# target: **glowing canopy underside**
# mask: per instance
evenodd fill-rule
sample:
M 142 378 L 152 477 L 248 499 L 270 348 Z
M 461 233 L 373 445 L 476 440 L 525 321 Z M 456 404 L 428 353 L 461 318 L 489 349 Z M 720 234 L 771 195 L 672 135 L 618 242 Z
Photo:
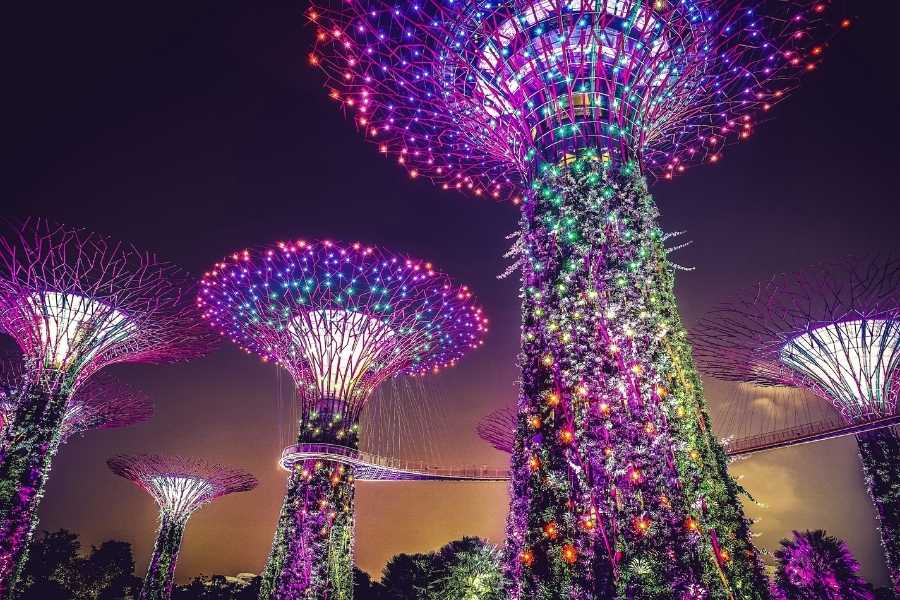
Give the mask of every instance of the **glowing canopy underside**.
M 174 476 L 158 476 L 150 477 L 147 481 L 147 488 L 152 494 L 162 510 L 175 515 L 188 515 L 207 502 L 212 498 L 213 487 L 207 482 L 199 478 L 193 477 L 172 475 Z
M 817 327 L 789 341 L 781 351 L 781 358 L 785 365 L 798 372 L 833 402 L 845 418 L 854 421 L 864 418 L 889 416 L 895 414 L 897 399 L 897 375 L 900 362 L 900 320 L 884 319 L 880 320 L 854 320 Z
M 248 491 L 256 487 L 258 481 L 251 475 L 243 471 L 208 463 L 202 460 L 178 456 L 147 455 L 119 455 L 108 460 L 107 464 L 113 473 L 131 481 L 153 497 L 163 513 L 168 513 L 177 518 L 186 518 L 201 506 L 227 494 Z
M 718 160 L 724 142 L 750 136 L 756 113 L 767 110 L 793 88 L 799 72 L 816 68 L 823 52 L 814 35 L 827 12 L 829 2 L 743 0 L 442 0 L 318 0 L 308 14 L 318 28 L 316 47 L 309 60 L 325 72 L 332 97 L 352 113 L 359 128 L 416 176 L 425 175 L 450 187 L 498 197 L 516 196 L 540 163 L 563 164 L 582 149 L 592 149 L 599 159 L 615 162 L 638 161 L 647 172 L 668 178 L 692 163 Z
M 25 378 L 51 393 L 73 393 L 97 371 L 111 364 L 126 362 L 167 362 L 199 356 L 208 351 L 212 340 L 187 292 L 195 281 L 174 265 L 160 260 L 153 254 L 87 231 L 56 224 L 40 219 L 27 219 L 0 226 L 0 329 L 15 341 L 24 358 Z
M 716 307 L 701 320 L 691 336 L 695 358 L 704 372 L 718 378 L 767 386 L 782 385 L 805 388 L 833 404 L 851 424 L 859 424 L 897 415 L 897 398 L 900 382 L 900 259 L 889 256 L 869 256 L 819 264 L 801 272 L 781 274 L 746 290 L 733 299 Z
M 245 349 L 277 362 L 292 374 L 304 403 L 312 410 L 322 399 L 339 399 L 355 415 L 373 388 L 386 378 L 402 373 L 414 375 L 432 372 L 452 365 L 469 350 L 481 345 L 488 323 L 467 287 L 456 285 L 429 264 L 358 244 L 342 245 L 335 243 L 297 241 L 272 249 L 248 251 L 234 254 L 205 274 L 198 302 L 210 324 Z
M 373 371 L 391 369 L 392 363 L 405 360 L 402 350 L 402 340 L 397 340 L 390 326 L 378 319 L 357 312 L 332 310 L 300 312 L 289 325 L 290 336 L 298 353 L 297 359 L 302 361 L 308 366 L 309 382 L 316 386 L 315 393 L 321 398 L 342 399 L 351 398 L 361 382 Z
M 126 341 L 138 328 L 122 313 L 97 300 L 70 293 L 45 292 L 34 294 L 27 299 L 34 318 L 35 334 L 43 351 L 46 366 L 53 369 L 68 370 L 89 362 L 118 343 Z

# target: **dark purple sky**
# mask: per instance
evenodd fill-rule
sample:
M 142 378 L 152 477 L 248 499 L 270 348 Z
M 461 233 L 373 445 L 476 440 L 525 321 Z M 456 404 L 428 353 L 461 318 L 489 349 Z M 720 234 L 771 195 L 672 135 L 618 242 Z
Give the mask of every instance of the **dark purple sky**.
M 4 10 L 4 215 L 39 215 L 108 233 L 150 249 L 198 273 L 230 251 L 283 238 L 316 237 L 366 241 L 426 258 L 475 290 L 494 324 L 485 346 L 436 382 L 448 404 L 434 444 L 447 462 L 504 464 L 504 458 L 477 439 L 472 430 L 481 415 L 514 400 L 519 321 L 516 279 L 495 280 L 504 267 L 505 235 L 516 227 L 516 208 L 437 190 L 424 181 L 412 181 L 360 139 L 323 93 L 318 73 L 306 66 L 311 31 L 303 24 L 304 3 L 19 3 Z M 854 252 L 900 249 L 898 196 L 895 179 L 900 162 L 895 37 L 900 8 L 885 1 L 857 2 L 861 20 L 831 47 L 826 64 L 745 143 L 730 150 L 718 166 L 695 168 L 678 181 L 654 187 L 666 230 L 687 229 L 695 244 L 677 254 L 677 260 L 698 270 L 679 274 L 678 293 L 687 325 L 725 295 L 771 274 Z M 141 571 L 152 543 L 155 509 L 148 497 L 107 472 L 104 459 L 117 452 L 187 453 L 252 469 L 262 481 L 257 491 L 221 500 L 197 514 L 188 529 L 177 576 L 260 570 L 269 547 L 285 479 L 275 467 L 286 417 L 274 370 L 226 346 L 207 359 L 176 367 L 127 367 L 116 370 L 123 379 L 143 386 L 158 403 L 154 421 L 133 429 L 94 433 L 61 449 L 41 511 L 43 528 L 71 528 L 92 544 L 112 536 L 134 542 Z M 852 439 L 769 453 L 735 465 L 734 472 L 768 509 L 751 511 L 762 516 L 760 544 L 771 548 L 792 529 L 823 527 L 849 541 L 872 581 L 885 584 L 872 510 L 864 493 Z M 357 562 L 374 573 L 396 552 L 429 550 L 466 533 L 502 540 L 506 488 L 501 484 L 359 484 Z

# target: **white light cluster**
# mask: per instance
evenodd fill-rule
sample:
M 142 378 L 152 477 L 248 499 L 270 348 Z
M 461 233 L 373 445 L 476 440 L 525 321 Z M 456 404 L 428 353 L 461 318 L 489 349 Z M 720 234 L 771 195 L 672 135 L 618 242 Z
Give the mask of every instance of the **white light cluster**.
M 789 341 L 780 352 L 784 364 L 803 375 L 828 394 L 845 417 L 851 420 L 876 416 L 890 416 L 896 409 L 896 391 L 890 388 L 897 375 L 897 368 L 900 364 L 900 321 L 888 319 L 846 321 L 815 328 Z
M 197 477 L 160 475 L 149 478 L 149 482 L 152 486 L 152 494 L 162 510 L 180 516 L 187 516 L 205 503 L 212 499 L 213 486 L 203 479 Z
M 68 293 L 44 292 L 34 294 L 28 299 L 32 311 L 37 318 L 35 324 L 45 355 L 46 364 L 52 368 L 65 370 L 86 363 L 116 343 L 126 340 L 137 328 L 120 312 L 95 299 Z
M 322 397 L 340 399 L 347 399 L 363 376 L 373 367 L 382 364 L 390 354 L 391 342 L 395 336 L 393 330 L 380 320 L 358 312 L 334 310 L 305 311 L 292 320 L 289 327 L 295 346 L 303 356 Z

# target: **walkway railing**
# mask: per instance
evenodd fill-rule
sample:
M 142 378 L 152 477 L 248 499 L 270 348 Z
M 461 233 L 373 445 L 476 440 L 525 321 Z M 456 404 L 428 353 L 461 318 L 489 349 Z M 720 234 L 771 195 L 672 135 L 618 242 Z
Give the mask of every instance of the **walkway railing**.
M 736 440 L 727 444 L 726 451 L 731 456 L 741 456 L 768 450 L 825 440 L 848 435 L 853 435 L 891 426 L 900 423 L 900 414 L 859 424 L 849 424 L 838 418 L 834 418 L 784 429 L 769 433 L 753 435 Z
M 361 481 L 410 480 L 501 481 L 510 479 L 508 470 L 477 466 L 449 467 L 430 465 L 423 462 L 407 461 L 375 455 L 343 446 L 328 444 L 302 444 L 286 448 L 282 454 L 281 467 L 289 469 L 298 462 L 309 460 L 326 460 L 354 466 L 354 479 Z
M 334 444 L 299 444 L 285 449 L 280 462 L 282 467 L 289 471 L 296 463 L 308 460 L 326 460 L 354 467 L 354 479 L 361 481 L 438 480 L 453 481 L 501 481 L 509 479 L 509 470 L 483 466 L 469 466 L 453 467 L 429 465 L 423 462 L 409 461 L 385 457 Z M 852 435 L 900 424 L 900 415 L 858 424 L 850 425 L 838 419 L 825 420 L 768 433 L 750 436 L 726 443 L 726 450 L 729 456 L 744 456 L 769 450 L 830 439 L 847 435 Z

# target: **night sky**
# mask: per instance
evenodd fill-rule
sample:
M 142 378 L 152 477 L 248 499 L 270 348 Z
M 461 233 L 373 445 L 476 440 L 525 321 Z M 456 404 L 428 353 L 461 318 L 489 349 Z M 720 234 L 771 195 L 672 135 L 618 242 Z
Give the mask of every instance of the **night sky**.
M 322 90 L 320 74 L 306 65 L 312 31 L 305 24 L 303 2 L 17 3 L 4 9 L 3 60 L 4 137 L 3 216 L 40 215 L 133 242 L 199 274 L 230 251 L 283 239 L 326 238 L 373 243 L 426 259 L 474 289 L 493 324 L 485 345 L 425 388 L 439 390 L 445 409 L 431 435 L 441 461 L 503 467 L 506 458 L 479 440 L 473 431 L 480 416 L 514 401 L 519 324 L 516 278 L 496 280 L 505 267 L 506 235 L 517 227 L 515 207 L 439 190 L 425 181 L 413 180 L 359 137 Z M 898 3 L 882 0 L 857 3 L 860 20 L 831 46 L 825 65 L 746 142 L 731 149 L 717 166 L 695 168 L 674 182 L 654 185 L 665 230 L 686 230 L 694 245 L 675 254 L 675 260 L 697 270 L 679 274 L 677 291 L 687 326 L 725 296 L 774 273 L 802 268 L 816 261 L 875 250 L 900 252 L 896 173 L 900 163 L 895 24 L 900 20 Z M 222 499 L 195 514 L 188 528 L 177 571 L 180 580 L 204 573 L 259 572 L 268 553 L 286 477 L 276 466 L 288 418 L 285 384 L 273 368 L 226 345 L 208 358 L 179 366 L 117 366 L 114 374 L 152 394 L 158 413 L 150 423 L 129 429 L 91 433 L 64 446 L 56 460 L 41 512 L 41 528 L 79 531 L 86 545 L 114 537 L 134 543 L 138 571 L 143 572 L 154 539 L 156 507 L 147 495 L 107 471 L 105 459 L 118 452 L 183 453 L 249 469 L 261 479 L 257 491 Z M 771 548 L 792 529 L 821 528 L 847 540 L 873 584 L 886 584 L 872 508 L 865 493 L 852 438 L 763 454 L 734 465 L 733 472 L 767 509 L 751 508 L 763 546 Z M 375 574 L 393 553 L 430 550 L 467 533 L 502 542 L 506 497 L 505 484 L 453 483 L 362 483 L 357 490 L 357 562 Z M 712 385 L 711 403 L 726 388 Z

